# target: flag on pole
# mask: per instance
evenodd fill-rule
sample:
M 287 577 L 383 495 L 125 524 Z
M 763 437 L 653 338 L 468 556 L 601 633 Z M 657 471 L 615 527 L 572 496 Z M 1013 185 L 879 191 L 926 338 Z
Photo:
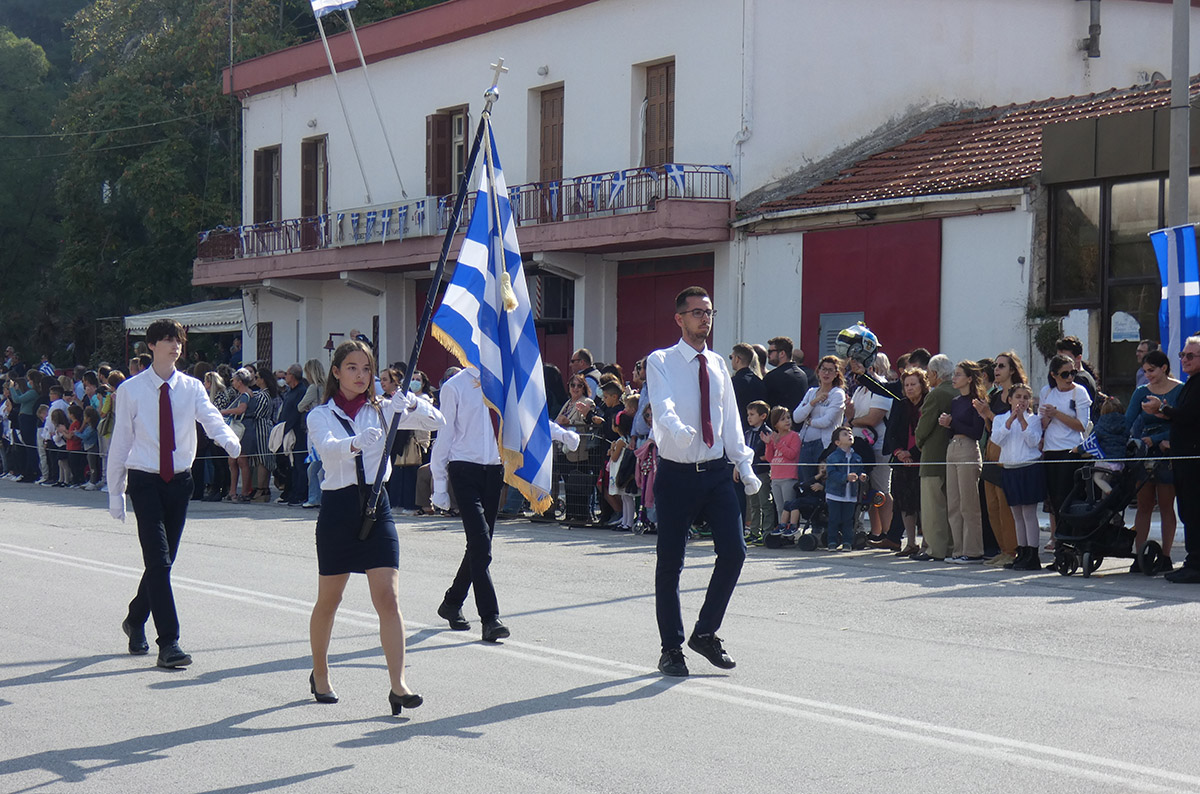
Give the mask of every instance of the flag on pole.
M 357 0 L 310 0 L 314 16 L 319 18 L 339 10 L 349 10 L 357 6 Z
M 485 403 L 498 419 L 498 444 L 505 467 L 505 479 L 528 499 L 539 513 L 551 506 L 551 440 L 543 371 L 532 306 L 525 279 L 509 197 L 489 123 L 485 155 L 488 166 L 482 169 L 471 218 L 452 279 L 432 320 L 432 335 L 464 365 L 478 368 Z
M 1158 230 L 1150 233 L 1158 262 L 1162 287 L 1159 316 L 1161 344 L 1171 363 L 1174 372 L 1180 372 L 1179 355 L 1188 336 L 1200 334 L 1200 267 L 1198 261 L 1195 227 L 1189 224 Z

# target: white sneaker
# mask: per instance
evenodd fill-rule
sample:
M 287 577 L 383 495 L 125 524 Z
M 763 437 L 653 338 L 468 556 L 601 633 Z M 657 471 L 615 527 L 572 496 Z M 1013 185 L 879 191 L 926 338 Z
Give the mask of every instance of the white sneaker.
M 35 482 L 34 484 L 36 484 L 40 485 L 47 481 L 43 477 L 39 477 Z
M 99 489 L 101 493 L 107 493 L 110 491 L 109 490 L 106 484 Z

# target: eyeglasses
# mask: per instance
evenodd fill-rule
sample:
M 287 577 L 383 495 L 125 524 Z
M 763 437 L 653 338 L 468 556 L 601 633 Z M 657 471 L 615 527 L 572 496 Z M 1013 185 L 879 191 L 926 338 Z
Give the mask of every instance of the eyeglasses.
M 1057 377 L 1062 378 L 1070 379 L 1075 377 L 1078 371 L 1074 370 L 1064 370 L 1057 373 Z
M 583 359 L 576 357 L 570 359 L 570 363 L 582 363 Z
M 774 353 L 778 353 L 779 351 L 778 349 L 774 348 L 768 348 L 767 350 L 768 354 Z
M 697 320 L 715 317 L 717 310 L 697 308 L 692 310 L 676 312 L 681 315 L 690 315 Z
M 1187 351 L 1181 351 L 1180 355 L 1180 359 L 1190 361 L 1194 358 L 1200 357 L 1200 353 L 1198 353 Z

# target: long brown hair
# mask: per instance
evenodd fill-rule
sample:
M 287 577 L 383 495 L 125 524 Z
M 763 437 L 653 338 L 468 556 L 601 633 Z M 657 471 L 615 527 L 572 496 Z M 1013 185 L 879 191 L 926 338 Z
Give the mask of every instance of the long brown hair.
M 972 360 L 961 360 L 956 366 L 967 376 L 970 382 L 970 387 L 968 396 L 972 399 L 983 400 L 985 397 L 982 387 L 982 373 L 981 368 L 978 363 Z
M 817 369 L 819 370 L 822 364 L 831 363 L 836 367 L 837 372 L 831 386 L 838 387 L 844 387 L 845 383 L 843 375 L 844 367 L 842 360 L 836 356 L 830 355 L 826 355 L 819 360 Z
M 333 370 L 340 369 L 346 357 L 353 352 L 362 352 L 367 358 L 369 370 L 373 377 L 376 372 L 376 363 L 371 349 L 367 344 L 357 340 L 349 340 L 340 344 L 334 352 L 329 372 L 326 378 L 324 391 L 323 402 L 328 402 L 340 389 L 339 379 Z M 374 405 L 378 405 L 378 397 L 375 392 L 374 377 L 368 380 L 366 391 L 367 401 Z

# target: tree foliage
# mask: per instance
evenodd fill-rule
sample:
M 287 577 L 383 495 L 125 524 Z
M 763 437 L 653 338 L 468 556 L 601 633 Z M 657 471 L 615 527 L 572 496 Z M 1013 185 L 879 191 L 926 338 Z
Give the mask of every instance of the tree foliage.
M 0 340 L 26 340 L 27 354 L 48 351 L 64 364 L 67 344 L 72 341 L 81 361 L 95 348 L 97 320 L 217 296 L 190 285 L 196 233 L 218 225 L 237 223 L 241 215 L 240 113 L 235 100 L 221 93 L 221 70 L 229 65 L 231 41 L 235 62 L 317 37 L 309 0 L 21 0 L 6 0 L 5 17 L 34 40 L 0 29 L 0 133 L 6 146 L 0 157 L 1 184 L 20 187 L 0 191 L 0 295 Z M 434 4 L 443 0 L 363 0 L 353 13 L 359 25 Z M 341 15 L 327 17 L 327 33 L 339 31 Z M 15 140 L 12 135 L 43 135 Z

